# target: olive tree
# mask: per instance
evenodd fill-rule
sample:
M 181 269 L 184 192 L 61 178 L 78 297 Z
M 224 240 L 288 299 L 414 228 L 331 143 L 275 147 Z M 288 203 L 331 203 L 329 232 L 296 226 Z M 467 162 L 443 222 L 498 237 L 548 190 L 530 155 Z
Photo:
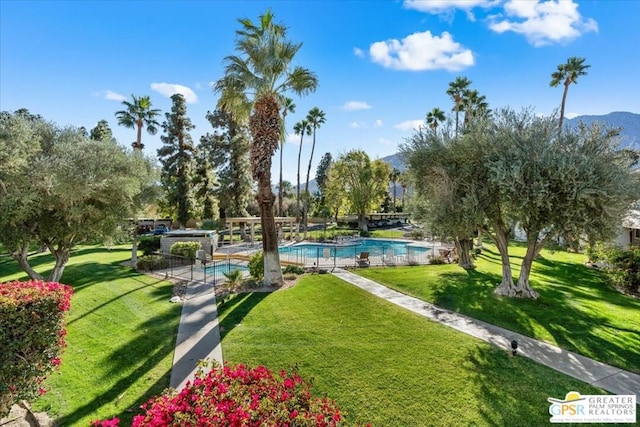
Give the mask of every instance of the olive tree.
M 5 112 L 0 114 L 0 153 L 7 147 L 24 147 L 17 158 L 0 158 L 1 181 L 0 196 L 0 242 L 31 278 L 41 280 L 42 276 L 30 266 L 28 258 L 29 248 L 33 245 L 45 245 L 54 256 L 55 264 L 48 277 L 48 281 L 59 281 L 72 249 L 75 245 L 113 235 L 124 220 L 132 215 L 136 199 L 149 178 L 147 160 L 138 153 L 132 153 L 110 139 L 92 140 L 81 130 L 71 127 L 59 127 L 40 118 Z

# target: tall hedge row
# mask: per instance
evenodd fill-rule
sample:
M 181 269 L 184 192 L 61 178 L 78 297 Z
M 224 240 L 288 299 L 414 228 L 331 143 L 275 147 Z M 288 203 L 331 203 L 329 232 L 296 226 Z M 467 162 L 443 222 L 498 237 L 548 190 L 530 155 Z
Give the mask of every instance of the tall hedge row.
M 74 290 L 69 286 L 54 282 L 32 281 L 25 282 L 15 281 L 0 284 L 0 418 L 7 415 L 12 405 L 21 400 L 29 400 L 45 392 L 43 383 L 48 374 L 58 367 L 60 363 L 59 355 L 65 346 L 65 314 L 70 308 L 70 300 Z

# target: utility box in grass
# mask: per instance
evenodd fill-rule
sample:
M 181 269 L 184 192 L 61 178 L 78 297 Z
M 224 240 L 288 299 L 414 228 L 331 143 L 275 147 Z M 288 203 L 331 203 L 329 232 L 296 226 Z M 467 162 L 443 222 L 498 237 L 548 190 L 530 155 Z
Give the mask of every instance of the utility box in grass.
M 195 241 L 200 242 L 201 247 L 205 254 L 211 256 L 218 246 L 218 233 L 214 230 L 199 230 L 196 229 L 192 230 L 175 230 L 167 233 L 161 237 L 161 252 L 164 254 L 169 254 L 172 245 L 177 242 Z

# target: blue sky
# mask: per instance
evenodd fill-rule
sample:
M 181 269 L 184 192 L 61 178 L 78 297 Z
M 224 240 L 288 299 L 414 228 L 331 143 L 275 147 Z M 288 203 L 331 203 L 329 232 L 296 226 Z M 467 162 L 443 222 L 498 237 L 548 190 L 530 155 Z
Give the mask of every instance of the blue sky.
M 397 153 L 398 146 L 434 106 L 450 112 L 452 103 L 444 91 L 457 76 L 467 76 L 493 108 L 508 106 L 515 108 L 533 107 L 537 113 L 548 114 L 560 106 L 562 87 L 549 88 L 550 74 L 570 56 L 584 57 L 591 68 L 569 91 L 566 110 L 568 116 L 625 111 L 640 113 L 640 0 L 565 1 L 445 0 L 413 1 L 151 1 L 28 1 L 0 0 L 0 110 L 26 108 L 62 125 L 70 124 L 91 129 L 101 119 L 107 119 L 120 143 L 129 147 L 136 131 L 117 126 L 114 114 L 124 96 L 150 95 L 156 109 L 171 110 L 169 96 L 177 90 L 188 96 L 188 114 L 197 128 L 191 133 L 195 141 L 211 129 L 205 119 L 206 112 L 215 108 L 217 97 L 209 85 L 223 75 L 223 57 L 232 53 L 237 19 L 247 17 L 254 20 L 270 6 L 277 20 L 288 26 L 290 39 L 303 43 L 295 64 L 314 70 L 319 79 L 319 90 L 303 98 L 294 98 L 298 110 L 287 117 L 289 131 L 315 105 L 326 113 L 327 122 L 318 131 L 312 173 L 325 151 L 337 155 L 353 148 L 365 149 L 373 159 Z M 298 138 L 290 134 L 285 150 L 285 179 L 295 182 Z M 147 153 L 154 153 L 161 144 L 159 136 L 142 135 Z M 310 149 L 308 137 L 303 148 L 303 165 L 307 163 Z

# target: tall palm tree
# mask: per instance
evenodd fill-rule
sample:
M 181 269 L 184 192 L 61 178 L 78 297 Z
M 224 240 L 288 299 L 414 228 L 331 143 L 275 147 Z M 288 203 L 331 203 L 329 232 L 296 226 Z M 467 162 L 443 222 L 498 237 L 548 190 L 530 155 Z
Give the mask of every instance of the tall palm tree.
M 149 96 L 145 96 L 137 97 L 132 94 L 132 102 L 126 101 L 121 102 L 126 106 L 126 110 L 117 111 L 115 114 L 119 124 L 128 128 L 137 128 L 137 136 L 136 140 L 132 145 L 133 149 L 141 151 L 144 147 L 141 141 L 143 127 L 146 127 L 147 132 L 152 135 L 156 135 L 159 125 L 155 118 L 160 115 L 160 110 L 151 108 L 152 104 Z
M 427 113 L 426 118 L 427 123 L 430 128 L 436 133 L 438 127 L 440 123 L 444 122 L 446 118 L 444 111 L 436 107 L 431 110 L 431 111 Z
M 294 113 L 296 106 L 291 98 L 287 97 L 284 97 L 281 106 L 282 125 L 280 147 L 280 168 L 279 175 L 278 198 L 278 215 L 282 217 L 283 207 L 283 150 L 285 141 L 286 131 L 286 117 L 288 113 Z
M 310 124 L 307 119 L 303 119 L 294 125 L 294 135 L 300 135 L 300 141 L 298 157 L 297 168 L 297 174 L 296 197 L 296 221 L 297 225 L 296 236 L 297 238 L 299 235 L 299 228 L 301 216 L 300 205 L 300 172 L 301 158 L 302 146 L 304 134 L 307 134 L 309 137 L 312 133 L 312 128 Z
M 455 81 L 449 83 L 449 86 L 446 92 L 452 99 L 454 101 L 454 105 L 453 110 L 456 114 L 455 119 L 455 131 L 456 137 L 458 136 L 459 122 L 459 114 L 462 109 L 463 100 L 465 92 L 472 83 L 467 77 L 462 77 L 458 76 L 460 77 L 456 77 Z
M 290 91 L 298 95 L 310 93 L 316 89 L 318 83 L 316 75 L 304 67 L 293 66 L 294 59 L 302 44 L 294 43 L 287 38 L 287 29 L 284 25 L 274 22 L 274 17 L 269 9 L 254 23 L 249 18 L 238 19 L 241 27 L 236 33 L 235 49 L 239 55 L 230 55 L 225 58 L 225 75 L 215 83 L 215 90 L 220 93 L 219 108 L 232 114 L 235 120 L 240 123 L 249 121 L 252 138 L 251 159 L 253 178 L 258 182 L 258 192 L 256 197 L 259 205 L 263 237 L 262 241 L 264 258 L 264 285 L 281 285 L 283 280 L 279 256 L 273 206 L 275 201 L 271 184 L 271 171 L 272 157 L 280 144 L 282 130 L 280 113 L 284 95 Z
M 397 182 L 399 179 L 401 172 L 400 170 L 394 167 L 391 171 L 389 176 L 389 180 L 390 180 L 393 186 L 393 213 L 397 212 L 396 207 L 396 186 Z
M 557 70 L 552 75 L 552 79 L 550 83 L 550 87 L 556 87 L 562 82 L 564 85 L 564 89 L 562 98 L 559 125 L 559 129 L 562 130 L 562 125 L 564 117 L 566 99 L 569 86 L 572 83 L 577 84 L 578 76 L 587 75 L 587 70 L 591 65 L 584 65 L 585 58 L 575 57 L 569 57 L 566 63 L 558 65 Z
M 485 95 L 480 95 L 477 90 L 466 90 L 463 96 L 462 105 L 462 109 L 465 113 L 464 122 L 464 126 L 471 122 L 472 119 L 484 116 L 490 113 Z
M 324 112 L 317 107 L 313 107 L 309 112 L 306 118 L 313 130 L 313 139 L 311 152 L 308 165 L 307 176 L 305 187 L 305 200 L 303 206 L 304 239 L 306 239 L 307 229 L 307 222 L 309 199 L 308 187 L 309 185 L 310 173 L 316 140 L 316 131 L 326 120 Z

